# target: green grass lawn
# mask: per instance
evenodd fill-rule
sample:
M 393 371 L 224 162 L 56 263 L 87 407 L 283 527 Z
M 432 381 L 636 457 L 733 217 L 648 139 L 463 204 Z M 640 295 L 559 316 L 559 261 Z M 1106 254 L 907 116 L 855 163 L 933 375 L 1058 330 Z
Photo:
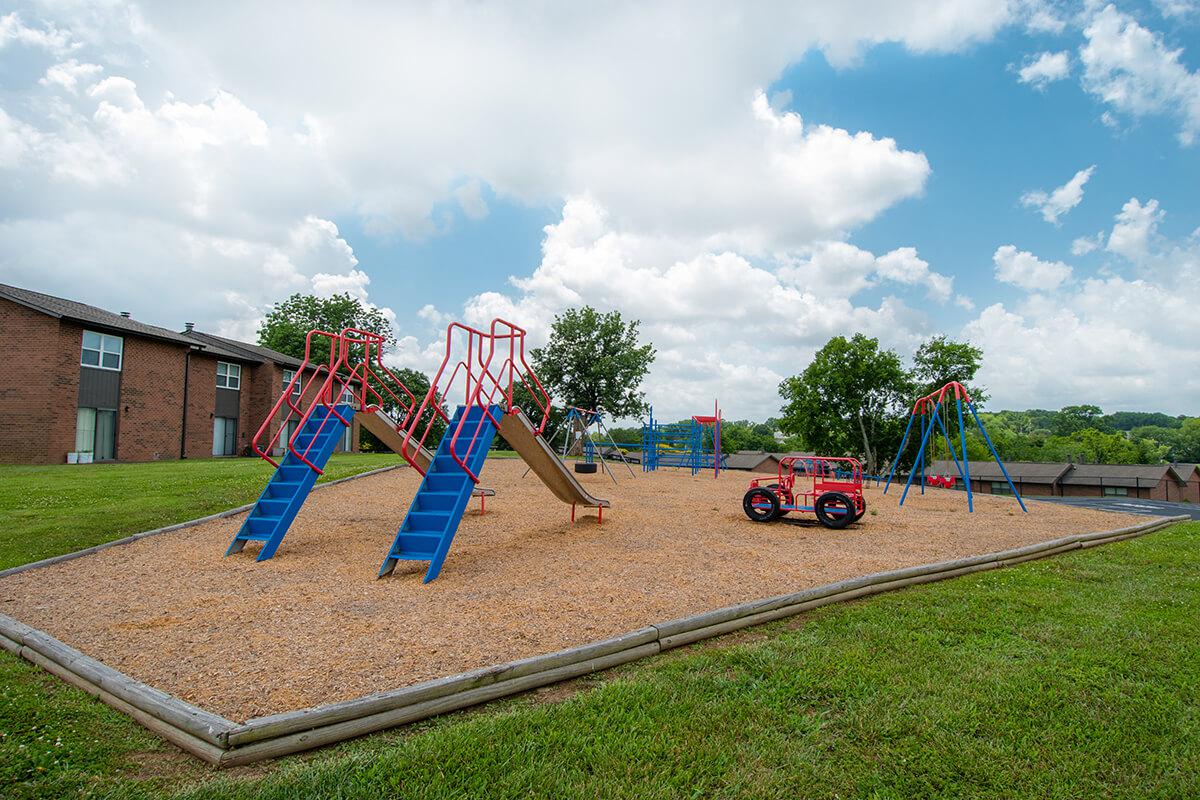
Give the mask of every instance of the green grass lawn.
M 259 458 L 234 458 L 118 464 L 31 466 L 0 466 L 0 517 L 5 521 L 0 530 L 0 569 L 88 547 L 138 532 L 200 517 L 255 501 L 274 468 Z M 334 454 L 320 480 L 331 480 L 401 462 L 398 456 L 387 454 Z
M 688 648 L 582 680 L 269 764 L 218 774 L 145 732 L 132 721 L 9 654 L 0 654 L 0 796 L 57 798 L 74 796 L 223 798 L 538 797 L 631 798 L 1200 797 L 1200 574 L 1200 523 L 1188 523 L 1130 541 L 822 609 L 797 618 Z

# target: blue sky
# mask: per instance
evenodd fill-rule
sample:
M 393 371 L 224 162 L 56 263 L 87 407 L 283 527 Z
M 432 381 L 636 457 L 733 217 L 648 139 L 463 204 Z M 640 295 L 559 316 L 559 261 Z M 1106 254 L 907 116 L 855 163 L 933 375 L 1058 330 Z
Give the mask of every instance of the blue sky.
M 400 340 L 395 363 L 432 370 L 446 321 L 512 317 L 542 339 L 554 314 L 584 302 L 639 318 L 660 355 L 645 389 L 661 414 L 683 416 L 719 397 L 730 416 L 762 418 L 778 410 L 777 381 L 800 370 L 829 336 L 864 331 L 905 355 L 936 333 L 970 340 L 985 350 L 983 379 L 996 406 L 1025 409 L 1079 403 L 1195 414 L 1200 362 L 1191 334 L 1200 281 L 1200 6 L 1191 0 L 1107 4 L 1015 0 L 861 1 L 747 6 L 667 4 L 578 8 L 457 4 L 383 9 L 306 7 L 284 28 L 275 24 L 284 4 L 21 4 L 0 15 L 0 181 L 0 280 L 80 299 L 176 328 L 187 322 L 248 338 L 268 304 L 293 291 L 349 291 L 393 313 Z

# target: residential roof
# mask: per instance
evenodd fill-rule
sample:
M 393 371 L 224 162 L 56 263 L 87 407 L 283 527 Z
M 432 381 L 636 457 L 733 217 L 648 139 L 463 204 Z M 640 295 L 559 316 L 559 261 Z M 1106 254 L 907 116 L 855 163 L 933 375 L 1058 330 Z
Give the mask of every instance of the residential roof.
M 1179 482 L 1186 482 L 1186 477 L 1181 475 L 1170 465 L 1165 464 L 1149 465 L 1127 464 L 1074 464 L 1072 469 L 1062 480 L 1062 484 L 1077 485 L 1094 485 L 1103 481 L 1104 485 L 1124 486 L 1147 485 L 1157 483 L 1165 477 L 1170 477 Z
M 1150 486 L 1167 476 L 1183 484 L 1191 473 L 1185 465 L 1151 464 L 1109 464 L 1050 462 L 1005 462 L 1005 467 L 1014 482 L 1073 485 Z M 971 461 L 968 466 L 972 479 L 1002 481 L 1004 476 L 995 461 Z M 958 476 L 958 469 L 952 460 L 932 461 L 928 469 L 930 473 L 948 476 Z
M 189 331 L 185 331 L 182 335 L 202 344 L 207 349 L 219 348 L 239 359 L 261 363 L 266 362 L 273 362 L 285 366 L 300 367 L 302 360 L 265 347 L 223 337 L 193 329 Z
M 771 471 L 777 469 L 780 456 L 762 451 L 740 451 L 724 457 L 724 466 L 728 469 L 756 471 L 766 468 Z
M 1005 462 L 1004 466 L 1012 480 L 1027 483 L 1036 483 L 1053 484 L 1059 481 L 1070 469 L 1072 465 L 1065 462 Z M 968 466 L 971 477 L 983 480 L 1004 480 L 1004 474 L 994 460 L 986 461 L 969 461 Z M 928 471 L 933 474 L 956 477 L 960 472 L 952 460 L 937 460 L 930 463 Z
M 183 345 L 196 346 L 195 342 L 171 330 L 147 324 L 126 316 L 82 303 L 0 283 L 0 297 L 55 318 L 72 320 L 93 327 L 151 338 Z

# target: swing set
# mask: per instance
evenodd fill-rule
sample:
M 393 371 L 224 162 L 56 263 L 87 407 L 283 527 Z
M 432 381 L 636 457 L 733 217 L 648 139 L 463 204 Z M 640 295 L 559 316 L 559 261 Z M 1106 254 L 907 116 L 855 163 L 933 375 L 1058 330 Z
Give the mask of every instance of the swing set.
M 898 451 L 892 463 L 884 490 L 884 495 L 888 491 L 900 459 L 907 445 L 913 426 L 914 419 L 920 418 L 920 447 L 914 468 L 909 471 L 899 505 L 903 505 L 915 477 L 920 474 L 921 493 L 924 494 L 926 482 L 943 486 L 954 478 L 940 476 L 934 481 L 927 480 L 925 473 L 925 453 L 935 429 L 939 430 L 966 490 L 969 512 L 973 512 L 973 497 L 967 453 L 963 410 L 965 405 L 1022 510 L 1028 511 L 983 425 L 965 387 L 955 380 L 946 384 L 938 390 L 920 398 L 915 402 Z M 959 440 L 961 444 L 961 460 L 951 440 L 945 420 L 949 416 L 951 395 L 956 408 Z
M 560 431 L 563 439 L 559 457 L 565 461 L 569 455 L 581 455 L 584 460 L 575 464 L 575 471 L 582 473 L 595 473 L 597 457 L 603 470 L 616 483 L 616 478 L 605 457 L 603 448 L 610 447 L 610 459 L 614 452 L 618 459 L 624 463 L 631 477 L 635 476 L 633 469 L 603 422 L 603 410 L 599 408 L 592 410 L 567 405 L 567 416 L 547 440 L 553 448 Z M 594 426 L 596 437 L 591 433 Z

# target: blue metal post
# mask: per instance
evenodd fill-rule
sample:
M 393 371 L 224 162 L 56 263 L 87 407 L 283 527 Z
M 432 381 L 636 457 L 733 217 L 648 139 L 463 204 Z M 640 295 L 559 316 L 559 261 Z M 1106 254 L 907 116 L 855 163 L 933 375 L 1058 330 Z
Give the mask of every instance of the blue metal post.
M 915 415 L 910 415 L 899 449 L 891 466 L 883 494 L 886 494 L 889 488 L 900 458 L 906 446 L 910 432 L 913 419 Z
M 956 386 L 956 397 L 957 413 L 961 439 L 963 467 L 965 471 L 964 476 L 968 501 L 968 507 L 969 513 L 973 513 L 973 498 L 970 480 L 969 465 L 967 458 L 967 445 L 965 435 L 965 429 L 963 424 L 962 401 Z
M 1002 461 L 1001 460 L 977 414 L 973 403 L 968 400 L 968 409 L 972 415 L 992 454 L 1003 474 L 1009 486 L 1024 512 L 1028 513 L 1021 497 L 1013 483 Z

